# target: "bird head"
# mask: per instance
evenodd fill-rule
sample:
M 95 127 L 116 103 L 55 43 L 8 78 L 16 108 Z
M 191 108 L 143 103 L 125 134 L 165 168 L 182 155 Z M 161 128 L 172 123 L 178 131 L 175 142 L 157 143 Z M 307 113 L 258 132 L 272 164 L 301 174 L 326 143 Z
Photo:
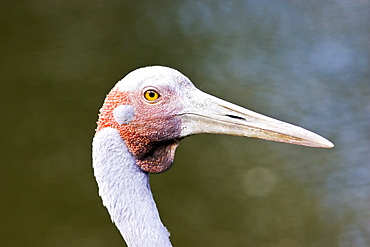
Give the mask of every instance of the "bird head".
M 188 78 L 176 70 L 167 67 L 157 66 L 152 66 L 138 69 L 130 73 L 117 83 L 107 96 L 99 115 L 97 131 L 108 127 L 117 129 L 132 155 L 136 158 L 136 164 L 144 171 L 152 173 L 160 173 L 169 169 L 173 164 L 175 152 L 180 140 L 185 137 L 195 134 L 207 133 L 243 136 L 312 147 L 330 148 L 334 145 L 324 138 L 314 133 L 304 129 L 254 112 L 207 94 L 196 88 Z

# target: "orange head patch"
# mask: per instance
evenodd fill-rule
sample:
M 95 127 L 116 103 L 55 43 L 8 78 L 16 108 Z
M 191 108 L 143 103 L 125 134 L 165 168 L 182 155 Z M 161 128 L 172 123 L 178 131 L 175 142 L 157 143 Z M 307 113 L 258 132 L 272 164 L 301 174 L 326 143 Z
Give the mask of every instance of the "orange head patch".
M 108 94 L 100 111 L 99 118 L 96 131 L 109 127 L 117 129 L 132 155 L 136 158 L 136 163 L 142 170 L 153 173 L 160 173 L 165 171 L 173 165 L 175 150 L 179 143 L 181 123 L 180 117 L 176 114 L 179 112 L 179 106 L 168 101 L 151 103 L 151 99 L 157 100 L 157 95 L 155 93 L 146 91 L 144 94 L 135 92 L 123 92 L 113 88 L 112 91 Z M 148 101 L 140 97 L 150 97 Z

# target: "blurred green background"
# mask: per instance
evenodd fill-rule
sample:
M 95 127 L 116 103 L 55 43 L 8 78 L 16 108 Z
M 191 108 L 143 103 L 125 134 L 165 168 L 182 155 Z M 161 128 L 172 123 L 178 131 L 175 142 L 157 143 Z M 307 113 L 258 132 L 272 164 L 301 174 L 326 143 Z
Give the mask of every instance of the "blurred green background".
M 216 1 L 90 1 L 2 0 L 0 13 L 0 100 L 1 104 L 0 227 L 0 246 L 38 246 L 59 247 L 126 246 L 101 203 L 91 167 L 91 144 L 98 113 L 106 94 L 125 74 L 139 67 L 156 64 L 174 67 L 186 75 L 202 90 L 255 111 L 310 129 L 326 137 L 337 145 L 332 150 L 317 149 L 231 136 L 203 135 L 186 138 L 179 147 L 173 168 L 164 174 L 151 176 L 152 189 L 164 223 L 170 231 L 173 246 L 262 246 L 266 247 L 321 246 L 370 246 L 370 42 L 370 1 Z

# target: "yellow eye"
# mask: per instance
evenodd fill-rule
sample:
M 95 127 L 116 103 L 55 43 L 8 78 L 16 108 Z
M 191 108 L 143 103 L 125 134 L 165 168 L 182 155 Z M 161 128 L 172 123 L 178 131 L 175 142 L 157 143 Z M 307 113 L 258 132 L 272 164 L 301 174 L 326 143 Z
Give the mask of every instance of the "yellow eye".
M 159 93 L 154 90 L 148 90 L 144 92 L 144 96 L 146 100 L 150 101 L 154 101 L 158 99 L 160 97 Z

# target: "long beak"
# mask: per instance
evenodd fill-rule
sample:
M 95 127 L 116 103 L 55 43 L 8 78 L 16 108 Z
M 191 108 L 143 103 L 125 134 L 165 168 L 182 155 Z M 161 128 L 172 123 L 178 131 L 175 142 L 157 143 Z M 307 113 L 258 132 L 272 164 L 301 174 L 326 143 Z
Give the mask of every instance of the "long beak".
M 232 135 L 250 137 L 279 142 L 312 147 L 327 148 L 332 148 L 334 144 L 322 137 L 312 132 L 297 126 L 274 119 L 252 111 L 228 102 L 207 94 L 199 90 L 193 92 L 193 97 L 188 97 L 189 101 L 185 103 L 185 108 L 182 114 L 182 127 L 181 136 L 185 137 L 194 134 L 207 133 Z

